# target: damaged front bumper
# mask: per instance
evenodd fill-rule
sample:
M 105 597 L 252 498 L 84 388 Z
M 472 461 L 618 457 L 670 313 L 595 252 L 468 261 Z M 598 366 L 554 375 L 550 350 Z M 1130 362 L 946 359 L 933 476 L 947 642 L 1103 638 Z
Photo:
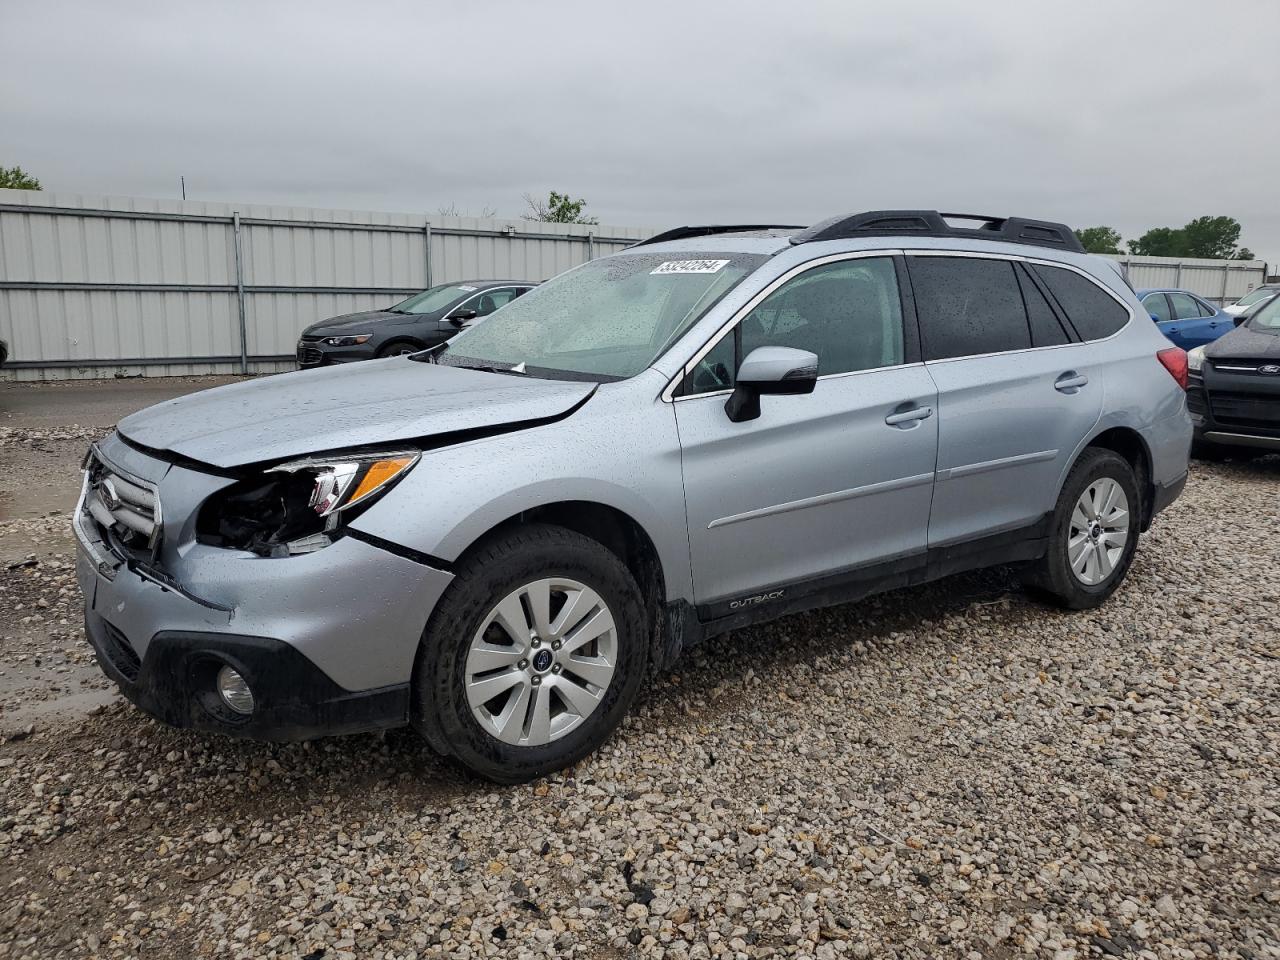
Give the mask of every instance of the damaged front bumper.
M 295 739 L 401 725 L 408 720 L 408 686 L 421 633 L 451 574 L 346 535 L 312 554 L 272 559 L 195 542 L 191 506 L 227 480 L 150 458 L 118 442 L 103 445 L 97 454 L 152 485 L 165 506 L 163 545 L 152 562 L 110 543 L 85 507 L 84 494 L 72 520 L 77 542 L 77 577 L 85 599 L 87 636 L 103 668 L 130 700 L 166 723 L 264 739 Z M 214 692 L 214 676 L 222 665 L 231 666 L 247 679 L 256 699 L 253 713 L 245 718 L 221 709 Z

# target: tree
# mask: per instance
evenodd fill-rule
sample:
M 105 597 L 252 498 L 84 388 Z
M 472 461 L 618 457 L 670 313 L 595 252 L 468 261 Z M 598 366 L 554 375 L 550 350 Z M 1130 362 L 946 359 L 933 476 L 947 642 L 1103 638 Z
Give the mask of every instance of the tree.
M 1203 216 L 1194 219 L 1180 228 L 1159 227 L 1151 229 L 1130 244 L 1130 254 L 1146 256 L 1185 257 L 1213 259 L 1253 259 L 1250 249 L 1237 246 L 1242 227 L 1234 218 L 1226 216 Z
M 18 165 L 11 168 L 0 167 L 0 188 L 35 190 L 40 190 L 41 186 L 38 180 L 25 172 Z
M 525 194 L 524 198 L 529 208 L 529 212 L 522 215 L 523 219 L 535 221 L 594 225 L 599 223 L 597 218 L 584 216 L 583 211 L 587 204 L 584 199 L 573 200 L 568 194 L 562 194 L 552 190 L 547 201 L 540 200 L 529 194 Z
M 1185 236 L 1180 229 L 1165 227 L 1157 227 L 1149 230 L 1140 237 L 1129 244 L 1129 252 L 1134 255 L 1171 257 L 1188 256 L 1185 252 Z
M 1239 250 L 1237 246 L 1241 231 L 1241 226 L 1234 218 L 1225 216 L 1212 217 L 1202 216 L 1194 219 L 1182 228 L 1186 241 L 1185 256 L 1213 259 L 1230 259 L 1235 257 Z
M 1098 254 L 1117 254 L 1121 253 L 1120 245 L 1122 241 L 1120 234 L 1111 227 L 1103 226 L 1096 226 L 1075 230 L 1076 234 L 1087 252 Z

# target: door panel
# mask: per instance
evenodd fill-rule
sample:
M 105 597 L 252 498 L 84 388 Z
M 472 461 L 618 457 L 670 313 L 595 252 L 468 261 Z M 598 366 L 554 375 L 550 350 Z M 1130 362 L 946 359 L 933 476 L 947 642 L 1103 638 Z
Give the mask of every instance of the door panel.
M 695 596 L 701 604 L 925 550 L 937 444 L 936 390 L 923 364 L 910 365 L 822 378 L 811 395 L 762 397 L 762 415 L 756 420 L 733 424 L 724 413 L 724 393 L 684 398 L 675 403 L 682 450 Z
M 1101 414 L 1103 391 L 1101 374 L 1093 361 L 1095 346 L 1086 343 L 1000 355 L 926 363 L 938 387 L 939 425 L 938 472 L 929 531 L 930 547 L 1029 525 L 1054 507 L 1059 481 L 1080 440 L 1089 433 Z

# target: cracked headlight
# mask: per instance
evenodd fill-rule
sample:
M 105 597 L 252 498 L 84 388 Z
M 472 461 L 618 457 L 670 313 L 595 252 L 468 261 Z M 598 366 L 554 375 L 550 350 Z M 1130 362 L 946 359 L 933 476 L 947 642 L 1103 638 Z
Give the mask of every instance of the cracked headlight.
M 202 543 L 277 557 L 313 552 L 331 544 L 346 522 L 395 484 L 420 459 L 419 451 L 402 451 L 361 456 L 299 460 L 276 466 L 255 477 L 238 482 L 218 492 L 204 504 L 197 521 L 197 537 Z

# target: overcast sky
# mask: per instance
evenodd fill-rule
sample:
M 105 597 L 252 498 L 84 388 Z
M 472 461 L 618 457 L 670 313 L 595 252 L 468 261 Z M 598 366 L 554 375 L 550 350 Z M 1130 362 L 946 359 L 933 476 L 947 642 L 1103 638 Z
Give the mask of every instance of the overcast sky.
M 0 165 L 19 164 L 58 192 L 175 197 L 185 174 L 189 198 L 428 213 L 453 202 L 463 213 L 517 216 L 525 192 L 570 191 L 607 225 L 767 221 L 806 223 L 841 211 L 900 207 L 1021 215 L 1117 227 L 1126 238 L 1203 214 L 1236 216 L 1244 226 L 1242 242 L 1273 262 L 1280 259 L 1280 2 L 1269 0 L 926 2 L 569 2 L 331 3 L 0 0 Z

